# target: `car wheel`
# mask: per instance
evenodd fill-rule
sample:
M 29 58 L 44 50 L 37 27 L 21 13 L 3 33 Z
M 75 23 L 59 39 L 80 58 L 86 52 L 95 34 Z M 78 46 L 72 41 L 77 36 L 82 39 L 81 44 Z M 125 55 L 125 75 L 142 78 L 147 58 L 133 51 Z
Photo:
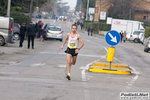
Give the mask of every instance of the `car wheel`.
M 148 49 L 144 48 L 144 52 L 148 52 Z
M 46 36 L 45 38 L 44 36 L 44 40 L 47 40 Z
M 19 34 L 18 33 L 14 33 L 13 38 L 15 40 L 19 40 Z
M 0 46 L 4 46 L 5 44 L 5 40 L 1 35 L 0 37 Z
M 133 42 L 136 43 L 139 41 L 136 39 L 134 39 Z
M 61 42 L 64 40 L 62 39 L 58 40 Z

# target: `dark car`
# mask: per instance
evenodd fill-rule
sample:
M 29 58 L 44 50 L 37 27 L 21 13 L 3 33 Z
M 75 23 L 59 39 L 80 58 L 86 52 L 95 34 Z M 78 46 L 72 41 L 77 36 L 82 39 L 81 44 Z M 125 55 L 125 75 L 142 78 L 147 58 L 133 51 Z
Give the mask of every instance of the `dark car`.
M 18 23 L 14 23 L 14 28 L 13 39 L 15 40 L 19 40 L 20 31 L 20 27 L 21 27 Z

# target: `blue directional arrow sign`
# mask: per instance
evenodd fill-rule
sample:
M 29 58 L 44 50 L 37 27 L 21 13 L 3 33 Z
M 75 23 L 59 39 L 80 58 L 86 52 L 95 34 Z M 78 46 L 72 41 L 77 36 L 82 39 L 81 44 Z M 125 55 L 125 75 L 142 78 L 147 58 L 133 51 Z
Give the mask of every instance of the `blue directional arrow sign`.
M 120 41 L 120 35 L 117 31 L 111 30 L 113 31 L 110 31 L 106 34 L 105 39 L 108 44 L 112 46 L 117 45 Z

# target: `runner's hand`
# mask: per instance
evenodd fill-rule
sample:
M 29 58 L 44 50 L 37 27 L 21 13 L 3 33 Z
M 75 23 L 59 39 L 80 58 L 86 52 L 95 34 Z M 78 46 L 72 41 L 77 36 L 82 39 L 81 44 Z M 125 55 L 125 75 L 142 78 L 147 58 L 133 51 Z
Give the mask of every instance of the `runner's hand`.
M 63 49 L 63 46 L 61 46 L 60 49 Z
M 76 54 L 80 52 L 79 51 L 77 48 L 75 51 Z

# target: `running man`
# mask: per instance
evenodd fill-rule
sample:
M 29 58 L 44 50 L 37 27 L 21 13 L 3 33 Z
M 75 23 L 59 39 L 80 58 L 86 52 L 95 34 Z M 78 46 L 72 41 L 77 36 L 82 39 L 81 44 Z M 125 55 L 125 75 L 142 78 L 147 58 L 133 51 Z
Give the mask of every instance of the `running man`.
M 69 80 L 71 80 L 70 69 L 71 69 L 71 65 L 75 65 L 77 57 L 78 54 L 80 49 L 84 46 L 84 43 L 81 37 L 77 32 L 76 34 L 77 29 L 77 25 L 75 24 L 73 24 L 71 28 L 72 32 L 67 34 L 66 40 L 65 38 L 63 45 L 59 48 L 63 49 L 63 48 L 67 41 L 68 41 L 68 46 L 66 52 L 65 50 L 67 61 L 67 67 L 66 65 L 67 69 L 67 74 L 66 78 Z M 79 47 L 78 48 L 79 44 L 79 40 L 81 42 L 81 46 Z

